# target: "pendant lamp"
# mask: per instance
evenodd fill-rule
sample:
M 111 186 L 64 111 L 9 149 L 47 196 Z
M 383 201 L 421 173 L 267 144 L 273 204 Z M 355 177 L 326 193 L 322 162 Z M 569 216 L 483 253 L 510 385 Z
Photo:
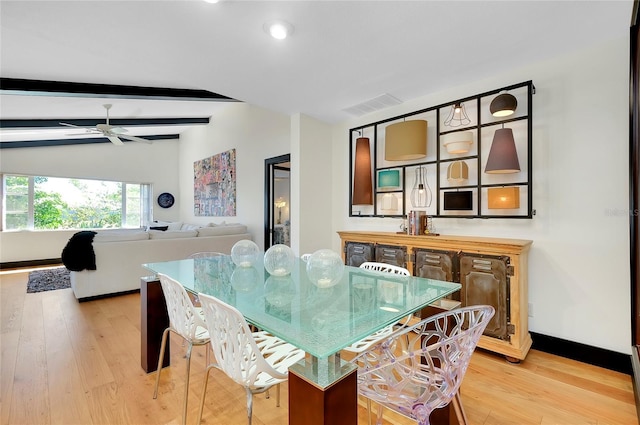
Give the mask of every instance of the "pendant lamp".
M 520 172 L 520 167 L 512 129 L 510 128 L 502 128 L 495 131 L 493 141 L 490 150 L 485 169 L 485 173 L 492 174 L 503 174 Z
M 414 208 L 426 208 L 430 206 L 432 201 L 432 192 L 427 182 L 426 174 L 426 170 L 424 166 L 420 166 L 416 168 L 415 180 L 413 188 L 411 192 L 411 203 Z
M 385 160 L 392 161 L 402 161 L 422 158 L 427 155 L 427 128 L 428 124 L 426 120 L 411 120 L 392 124 L 386 127 L 385 132 Z
M 373 191 L 372 182 L 371 159 L 371 153 L 369 143 L 369 138 L 364 137 L 360 137 L 356 139 L 355 159 L 353 185 L 353 192 L 352 205 L 373 205 Z
M 487 192 L 488 194 L 488 209 L 516 209 L 520 208 L 520 192 L 519 187 L 502 187 L 498 188 L 489 188 Z
M 468 125 L 471 123 L 471 119 L 468 117 L 464 103 L 455 103 L 452 107 L 447 117 L 444 122 L 444 126 L 454 127 L 458 127 Z
M 469 170 L 468 166 L 465 161 L 454 161 L 448 166 L 447 171 L 447 179 L 450 183 L 454 184 L 458 184 L 462 183 L 468 179 Z
M 512 95 L 506 92 L 503 92 L 493 99 L 490 105 L 490 110 L 491 114 L 495 117 L 505 117 L 513 114 L 517 107 L 517 99 Z

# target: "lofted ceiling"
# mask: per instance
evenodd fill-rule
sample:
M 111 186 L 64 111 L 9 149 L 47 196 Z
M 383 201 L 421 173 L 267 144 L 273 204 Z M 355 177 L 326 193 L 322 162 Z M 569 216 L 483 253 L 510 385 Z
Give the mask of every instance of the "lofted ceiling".
M 43 140 L 59 143 L 86 143 L 87 133 L 55 124 L 72 120 L 92 126 L 106 117 L 103 104 L 112 104 L 110 118 L 130 120 L 118 125 L 128 130 L 127 134 L 149 138 L 173 138 L 194 125 L 206 125 L 206 120 L 237 100 L 287 114 L 300 112 L 331 124 L 354 117 L 352 107 L 387 93 L 401 102 L 473 81 L 628 35 L 634 0 L 590 1 L 256 1 L 222 0 L 214 5 L 201 0 L 150 1 L 0 1 L 0 6 L 0 107 L 0 147 L 43 145 Z M 96 93 L 81 94 L 8 90 L 18 79 L 85 83 L 93 85 L 130 86 L 177 89 L 190 95 L 186 98 Z M 264 23 L 279 18 L 292 24 L 295 32 L 285 40 L 274 40 L 263 29 Z M 194 95 L 208 93 L 203 100 Z M 137 119 L 155 119 L 133 123 Z

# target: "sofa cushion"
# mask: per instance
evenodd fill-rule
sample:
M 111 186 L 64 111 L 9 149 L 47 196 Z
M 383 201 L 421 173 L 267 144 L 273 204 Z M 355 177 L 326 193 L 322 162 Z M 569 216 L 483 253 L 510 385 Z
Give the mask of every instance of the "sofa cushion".
M 157 231 L 153 230 L 149 231 L 149 239 L 169 239 L 184 238 L 197 237 L 198 235 L 197 230 L 172 230 L 170 229 L 166 231 Z
M 202 226 L 198 225 L 186 223 L 183 223 L 180 229 L 181 230 L 196 230 L 200 228 Z
M 94 238 L 93 242 L 113 242 L 128 241 L 145 240 L 149 239 L 149 234 L 146 232 L 138 230 L 104 230 L 102 231 L 98 231 Z
M 229 235 L 236 234 L 247 233 L 246 225 L 236 224 L 238 225 L 230 225 L 210 227 L 203 227 L 198 230 L 198 236 L 201 237 L 212 236 Z

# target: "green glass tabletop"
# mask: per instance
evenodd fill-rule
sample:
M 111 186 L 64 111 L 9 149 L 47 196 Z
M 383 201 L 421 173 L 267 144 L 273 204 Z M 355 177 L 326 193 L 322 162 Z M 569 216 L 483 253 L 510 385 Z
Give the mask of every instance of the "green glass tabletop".
M 332 287 L 320 288 L 310 281 L 307 275 L 305 262 L 297 258 L 290 275 L 282 277 L 269 275 L 261 262 L 251 267 L 236 267 L 229 256 L 214 257 L 151 263 L 142 265 L 155 273 L 165 274 L 181 283 L 188 291 L 211 295 L 237 308 L 250 323 L 279 337 L 318 358 L 325 358 L 384 327 L 460 289 L 460 284 L 423 278 L 392 275 L 346 266 L 341 281 Z

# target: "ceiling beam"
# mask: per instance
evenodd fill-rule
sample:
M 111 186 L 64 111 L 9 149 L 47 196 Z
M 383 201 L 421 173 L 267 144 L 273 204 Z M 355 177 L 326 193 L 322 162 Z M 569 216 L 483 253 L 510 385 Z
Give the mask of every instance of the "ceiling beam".
M 62 118 L 58 119 L 0 119 L 0 128 L 6 129 L 23 128 L 59 128 L 61 122 L 81 127 L 95 127 L 96 125 L 105 123 L 105 118 L 87 119 L 71 119 Z M 123 127 L 136 126 L 149 126 L 192 125 L 199 124 L 204 125 L 209 124 L 211 118 L 207 117 L 192 118 L 153 118 L 125 119 L 111 118 L 109 121 L 110 125 Z
M 196 89 L 183 89 L 104 84 L 86 83 L 8 78 L 2 77 L 0 81 L 0 94 L 44 96 L 93 97 L 137 99 L 206 101 L 234 102 L 238 100 L 209 91 Z
M 0 149 L 23 148 L 45 147 L 56 146 L 81 145 L 86 144 L 107 143 L 111 143 L 109 139 L 105 137 L 95 137 L 91 138 L 56 139 L 44 140 L 19 141 L 11 142 L 0 142 Z M 172 134 L 168 135 L 160 135 L 144 136 L 143 138 L 150 141 L 164 140 L 179 139 L 179 134 Z M 134 142 L 122 139 L 123 143 L 142 143 L 140 142 Z

